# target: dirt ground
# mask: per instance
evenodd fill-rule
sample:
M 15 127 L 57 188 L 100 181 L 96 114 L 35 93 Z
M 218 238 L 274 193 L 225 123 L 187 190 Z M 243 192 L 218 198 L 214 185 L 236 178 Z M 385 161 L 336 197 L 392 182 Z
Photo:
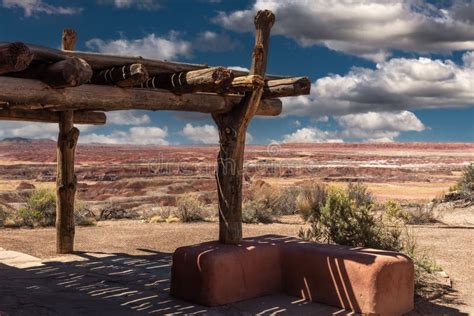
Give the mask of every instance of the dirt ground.
M 76 228 L 76 249 L 80 252 L 100 252 L 110 254 L 145 255 L 157 252 L 171 254 L 177 247 L 194 244 L 215 239 L 218 234 L 218 224 L 214 222 L 194 223 L 190 224 L 172 223 L 147 224 L 140 221 L 128 221 L 109 221 L 99 222 L 97 226 Z M 474 279 L 472 259 L 473 251 L 474 229 L 450 229 L 425 226 L 411 227 L 422 250 L 430 252 L 452 281 L 452 286 L 443 297 L 434 298 L 430 301 L 418 300 L 415 315 L 436 314 L 451 314 L 467 315 L 463 313 L 474 312 L 473 286 Z M 41 258 L 55 258 L 55 228 L 45 228 L 41 229 L 0 229 L 0 248 L 22 252 Z M 292 219 L 280 223 L 265 225 L 244 225 L 244 235 L 248 237 L 266 234 L 277 234 L 291 236 L 296 236 L 301 225 Z

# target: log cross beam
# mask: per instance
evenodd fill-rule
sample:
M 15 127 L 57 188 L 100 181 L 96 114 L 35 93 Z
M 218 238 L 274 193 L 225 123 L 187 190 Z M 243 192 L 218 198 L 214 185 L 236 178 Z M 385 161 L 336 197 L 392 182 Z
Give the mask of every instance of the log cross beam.
M 57 168 L 56 191 L 57 195 L 56 208 L 56 243 L 57 253 L 72 253 L 74 250 L 75 225 L 74 220 L 74 204 L 77 184 L 77 180 L 74 171 L 74 166 L 75 150 L 79 135 L 79 130 L 74 127 L 74 113 L 71 109 L 60 113 L 59 118 L 59 132 L 57 146 Z M 74 50 L 76 42 L 76 34 L 74 30 L 70 29 L 64 29 L 62 39 L 62 49 Z
M 242 240 L 242 186 L 243 166 L 246 131 L 251 120 L 256 113 L 260 103 L 263 92 L 263 80 L 266 70 L 268 52 L 270 32 L 275 20 L 274 14 L 268 10 L 258 11 L 255 17 L 256 37 L 252 60 L 252 64 L 249 75 L 262 78 L 254 81 L 255 85 L 253 91 L 246 92 L 240 103 L 233 107 L 230 112 L 212 115 L 219 131 L 220 148 L 217 160 L 216 179 L 217 183 L 219 216 L 219 242 L 226 244 L 239 244 Z

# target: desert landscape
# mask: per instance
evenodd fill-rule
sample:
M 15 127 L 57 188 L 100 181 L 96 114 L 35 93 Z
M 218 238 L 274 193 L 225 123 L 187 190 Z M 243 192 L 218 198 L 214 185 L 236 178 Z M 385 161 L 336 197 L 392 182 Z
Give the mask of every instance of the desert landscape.
M 395 200 L 406 212 L 424 212 L 429 209 L 430 220 L 407 224 L 407 228 L 416 239 L 421 250 L 429 255 L 440 268 L 440 275 L 435 274 L 431 287 L 417 302 L 416 314 L 439 312 L 453 314 L 472 311 L 472 293 L 474 280 L 468 271 L 473 267 L 470 261 L 474 234 L 474 212 L 472 202 L 449 197 L 465 168 L 474 160 L 474 145 L 465 143 L 453 144 L 431 143 L 363 143 L 325 144 L 274 144 L 266 146 L 254 145 L 247 146 L 244 180 L 244 200 L 251 199 L 256 189 L 264 187 L 272 191 L 303 187 L 314 182 L 342 188 L 351 183 L 364 183 L 379 204 Z M 217 146 L 148 146 L 79 144 L 77 151 L 76 172 L 78 180 L 78 199 L 81 210 L 95 222 L 76 228 L 77 249 L 81 252 L 99 252 L 137 256 L 146 255 L 144 248 L 171 254 L 178 247 L 215 239 L 218 231 L 217 198 L 214 170 Z M 0 201 L 3 207 L 17 209 L 24 205 L 33 191 L 55 187 L 55 142 L 47 140 L 14 139 L 0 141 Z M 16 228 L 11 222 L 9 228 L 0 229 L 0 240 L 3 248 L 22 252 L 48 260 L 56 257 L 53 228 Z M 297 237 L 301 228 L 309 226 L 297 213 L 278 216 L 272 223 L 244 223 L 244 237 L 274 234 Z M 181 199 L 190 194 L 197 197 L 205 213 L 205 222 L 183 223 L 173 215 Z

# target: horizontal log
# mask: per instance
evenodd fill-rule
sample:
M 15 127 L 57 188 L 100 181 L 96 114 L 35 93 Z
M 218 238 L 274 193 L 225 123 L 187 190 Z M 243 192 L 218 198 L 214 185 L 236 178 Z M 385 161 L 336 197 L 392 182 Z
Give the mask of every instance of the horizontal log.
M 311 86 L 311 82 L 308 77 L 294 77 L 292 78 L 287 78 L 267 81 L 264 87 L 263 98 L 274 98 L 294 96 L 302 95 L 306 95 L 310 93 Z
M 94 71 L 91 81 L 92 84 L 98 84 L 102 85 L 107 84 L 114 84 L 120 87 L 126 88 L 127 87 L 131 87 L 142 84 L 147 80 L 149 76 L 145 66 L 141 64 L 132 64 L 130 65 L 125 65 L 121 67 L 114 67 L 99 71 Z
M 210 113 L 221 113 L 229 111 L 242 100 L 242 96 L 234 95 L 222 95 L 207 93 L 201 93 L 177 95 L 169 91 L 157 89 L 124 89 L 112 86 L 87 85 L 59 90 L 52 89 L 40 81 L 35 80 L 4 77 L 0 77 L 0 101 L 9 102 L 10 108 L 27 109 L 74 110 L 107 111 L 137 109 L 148 110 L 164 110 L 187 111 Z M 281 101 L 277 99 L 268 99 L 261 102 L 257 115 L 273 116 L 281 114 L 282 106 Z
M 41 80 L 54 88 L 75 87 L 84 84 L 90 80 L 92 76 L 92 70 L 88 63 L 82 59 L 74 57 L 71 57 L 63 60 L 51 63 L 35 63 L 23 71 L 10 74 L 8 75 L 15 77 Z
M 248 75 L 250 76 L 245 76 L 234 78 L 234 79 L 228 89 L 228 91 L 232 92 L 233 93 L 244 93 L 250 91 L 252 91 L 263 86 L 264 86 L 265 83 L 262 77 L 258 75 Z
M 4 109 L 0 109 L 0 120 L 17 121 L 41 122 L 48 123 L 59 123 L 60 117 L 59 118 L 60 113 L 46 110 L 20 110 Z M 100 112 L 82 111 L 75 111 L 74 114 L 74 124 L 83 124 L 102 125 L 106 123 L 106 115 Z
M 214 68 L 209 68 L 183 72 L 158 74 L 150 78 L 144 83 L 139 86 L 142 88 L 156 88 L 169 90 L 178 93 L 205 92 L 223 92 L 231 83 L 233 79 L 233 72 L 223 67 L 212 67 Z
M 36 45 L 27 44 L 30 50 L 34 55 L 34 59 L 40 61 L 58 61 L 66 58 L 67 57 L 77 57 L 86 60 L 94 70 L 103 70 L 109 68 L 132 64 L 143 64 L 146 68 L 150 76 L 162 73 L 171 73 L 209 68 L 208 64 L 194 64 L 153 59 L 149 59 L 138 56 L 120 56 L 100 53 L 60 50 L 50 48 Z M 248 75 L 248 71 L 232 70 L 235 76 L 244 76 Z M 265 79 L 279 79 L 286 78 L 285 76 L 266 75 Z
M 0 44 L 0 74 L 5 74 L 5 73 L 21 71 L 27 68 L 33 58 L 33 56 L 28 47 L 24 44 L 20 42 L 16 42 L 14 43 L 8 43 Z

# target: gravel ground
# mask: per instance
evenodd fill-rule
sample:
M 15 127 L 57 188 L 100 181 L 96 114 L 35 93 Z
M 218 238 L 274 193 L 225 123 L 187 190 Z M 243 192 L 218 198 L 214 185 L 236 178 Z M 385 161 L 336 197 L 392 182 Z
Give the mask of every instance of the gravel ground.
M 144 255 L 156 252 L 172 253 L 177 247 L 194 244 L 215 239 L 218 235 L 218 223 L 210 222 L 183 224 L 179 223 L 171 223 L 147 224 L 140 221 L 112 221 L 100 222 L 95 227 L 76 227 L 76 249 L 81 252 L 97 252 L 132 255 Z M 441 297 L 429 302 L 420 300 L 417 304 L 417 314 L 435 313 L 454 314 L 474 312 L 473 285 L 474 279 L 472 259 L 473 251 L 474 229 L 444 229 L 425 226 L 412 228 L 417 237 L 418 243 L 421 248 L 431 253 L 453 282 L 453 289 L 448 297 Z M 0 247 L 29 254 L 41 258 L 55 258 L 55 228 L 43 228 L 41 229 L 0 229 Z M 244 225 L 244 236 L 248 237 L 266 234 L 277 234 L 291 236 L 296 236 L 301 225 L 294 221 L 290 223 L 279 223 L 268 225 Z

